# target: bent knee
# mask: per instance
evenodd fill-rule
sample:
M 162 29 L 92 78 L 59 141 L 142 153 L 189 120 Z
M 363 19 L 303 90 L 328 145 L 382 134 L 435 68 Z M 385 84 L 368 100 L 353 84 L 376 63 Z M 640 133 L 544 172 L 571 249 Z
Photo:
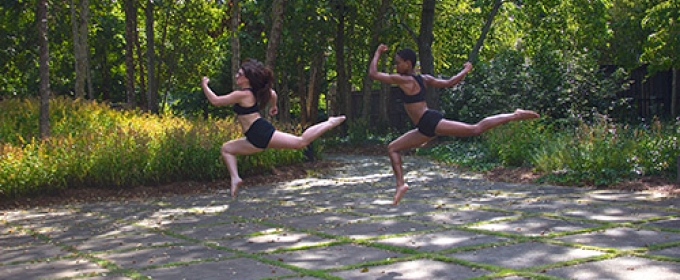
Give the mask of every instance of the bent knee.
M 478 136 L 482 134 L 485 130 L 480 126 L 478 125 L 474 125 L 468 129 L 468 135 L 471 136 Z
M 225 143 L 221 146 L 220 151 L 223 154 L 234 154 L 234 150 L 233 149 L 229 143 Z
M 389 144 L 388 143 L 387 151 L 389 154 L 394 153 L 399 153 L 401 150 L 394 142 Z

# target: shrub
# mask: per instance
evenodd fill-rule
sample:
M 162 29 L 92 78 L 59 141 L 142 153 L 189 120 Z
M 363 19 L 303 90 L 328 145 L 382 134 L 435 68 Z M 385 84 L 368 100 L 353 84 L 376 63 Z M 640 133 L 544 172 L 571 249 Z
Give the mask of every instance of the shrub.
M 481 141 L 477 141 L 473 140 L 467 141 L 456 140 L 438 145 L 430 148 L 420 148 L 416 150 L 418 155 L 428 156 L 436 160 L 444 163 L 456 165 L 469 168 L 476 171 L 482 171 L 491 169 L 501 164 L 496 159 L 492 157 L 488 147 Z
M 430 156 L 437 160 L 482 170 L 498 165 L 509 166 L 530 166 L 543 175 L 540 181 L 574 185 L 593 185 L 604 186 L 641 176 L 658 175 L 673 179 L 676 175 L 677 157 L 680 153 L 680 145 L 677 137 L 680 133 L 677 124 L 664 125 L 656 120 L 651 126 L 631 127 L 630 125 L 616 124 L 604 116 L 600 116 L 593 122 L 588 123 L 583 121 L 577 126 L 571 127 L 542 120 L 510 123 L 496 128 L 487 132 L 477 140 L 459 140 L 419 151 L 419 154 Z
M 444 90 L 441 95 L 441 107 L 446 113 L 447 118 L 471 123 L 476 122 L 487 116 L 500 113 L 512 112 L 516 108 L 521 108 L 534 110 L 553 120 L 567 120 L 575 124 L 581 119 L 591 120 L 599 114 L 609 114 L 613 112 L 628 112 L 628 100 L 615 95 L 629 85 L 625 79 L 626 74 L 621 68 L 607 72 L 595 62 L 589 59 L 587 55 L 549 51 L 538 52 L 531 57 L 527 57 L 518 50 L 505 50 L 498 53 L 492 61 L 475 65 L 475 70 L 468 75 L 461 86 Z
M 544 143 L 548 141 L 549 134 L 546 133 L 547 127 L 543 121 L 539 120 L 529 121 L 514 122 L 506 124 L 488 131 L 482 135 L 484 142 L 491 157 L 496 158 L 499 163 L 506 166 L 512 166 L 517 167 L 531 165 L 531 160 L 527 155 L 531 154 Z
M 629 131 L 609 122 L 606 118 L 602 117 L 599 121 L 591 125 L 581 124 L 571 133 L 561 133 L 557 139 L 536 153 L 533 158 L 538 170 L 552 175 L 547 178 L 566 183 L 597 185 L 605 185 L 629 178 L 633 175 L 631 159 L 634 149 L 634 142 L 630 136 Z
M 55 98 L 50 101 L 52 136 L 46 140 L 36 139 L 37 133 L 38 100 L 5 100 L 0 103 L 0 131 L 2 138 L 0 145 L 0 197 L 15 197 L 40 192 L 49 192 L 67 188 L 84 187 L 98 187 L 121 188 L 149 184 L 159 184 L 182 180 L 210 180 L 227 178 L 228 172 L 220 157 L 219 149 L 223 142 L 241 136 L 240 128 L 233 119 L 189 120 L 168 115 L 159 116 L 138 112 L 112 110 L 105 104 L 86 101 L 75 101 L 63 98 Z M 304 161 L 303 150 L 267 150 L 261 153 L 239 158 L 239 169 L 243 175 L 262 173 L 274 166 Z
M 680 154 L 680 145 L 678 137 L 680 134 L 680 118 L 676 123 L 664 125 L 659 120 L 654 120 L 651 126 L 643 126 L 637 129 L 633 132 L 633 136 L 637 143 L 635 151 L 635 155 L 632 159 L 634 172 L 641 175 L 659 175 L 672 178 L 677 176 L 677 159 Z

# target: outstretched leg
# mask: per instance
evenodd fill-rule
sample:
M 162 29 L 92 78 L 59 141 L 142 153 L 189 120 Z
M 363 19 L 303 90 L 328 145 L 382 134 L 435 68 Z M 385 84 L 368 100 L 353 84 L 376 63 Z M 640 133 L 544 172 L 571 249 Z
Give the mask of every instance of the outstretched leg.
M 347 118 L 344 116 L 331 117 L 326 121 L 317 124 L 310 127 L 303 132 L 301 136 L 297 136 L 287 133 L 279 131 L 275 132 L 272 137 L 267 148 L 286 149 L 300 149 L 305 147 L 324 133 L 333 128 L 339 125 Z
M 442 135 L 458 137 L 463 137 L 476 136 L 493 128 L 512 121 L 516 121 L 539 118 L 539 114 L 533 111 L 517 109 L 514 113 L 499 114 L 487 117 L 475 124 L 469 124 L 445 119 L 439 122 L 436 128 L 436 132 L 438 135 Z
M 263 149 L 258 148 L 254 146 L 244 138 L 240 138 L 238 139 L 232 140 L 224 144 L 221 148 L 221 154 L 227 166 L 230 176 L 231 180 L 231 184 L 230 188 L 232 197 L 235 197 L 238 190 L 242 183 L 242 180 L 238 174 L 237 161 L 236 155 L 247 155 L 262 151 Z
M 428 137 L 417 131 L 417 129 L 413 129 L 391 142 L 388 146 L 388 156 L 389 156 L 396 181 L 396 189 L 393 204 L 397 205 L 409 187 L 405 182 L 403 174 L 403 169 L 401 155 L 400 156 L 401 151 L 418 147 L 430 141 L 434 137 Z

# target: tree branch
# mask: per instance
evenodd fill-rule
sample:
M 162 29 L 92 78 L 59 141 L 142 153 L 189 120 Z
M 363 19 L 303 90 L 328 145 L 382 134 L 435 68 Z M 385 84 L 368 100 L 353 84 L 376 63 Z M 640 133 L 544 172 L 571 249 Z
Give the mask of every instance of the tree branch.
M 418 34 L 416 34 L 414 30 L 407 25 L 399 15 L 397 12 L 397 9 L 393 6 L 395 5 L 391 5 L 389 8 L 392 12 L 397 18 L 398 19 L 397 24 L 401 25 L 409 34 L 416 43 L 418 42 L 418 38 L 419 38 Z

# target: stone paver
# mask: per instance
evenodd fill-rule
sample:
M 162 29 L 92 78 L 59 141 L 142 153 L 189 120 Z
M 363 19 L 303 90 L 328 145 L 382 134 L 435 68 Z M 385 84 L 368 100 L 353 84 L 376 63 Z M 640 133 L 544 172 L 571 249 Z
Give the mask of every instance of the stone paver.
M 103 202 L 3 211 L 0 216 L 0 279 L 116 280 L 121 279 L 370 279 L 495 279 L 502 280 L 553 279 L 653 279 L 680 279 L 680 198 L 660 196 L 651 193 L 525 184 L 488 183 L 481 175 L 458 172 L 455 168 L 436 164 L 425 158 L 404 156 L 405 174 L 411 188 L 398 207 L 391 205 L 394 181 L 388 157 L 335 155 L 327 158 L 346 163 L 324 173 L 312 172 L 309 177 L 270 185 L 244 187 L 235 200 L 226 189 L 212 193 L 155 198 L 145 201 Z
M 541 266 L 559 262 L 565 262 L 577 259 L 583 259 L 601 255 L 604 253 L 592 250 L 586 250 L 577 248 L 548 244 L 537 242 L 526 242 L 522 243 L 505 246 L 492 247 L 476 250 L 452 254 L 449 256 L 477 263 L 490 264 L 503 267 L 518 268 L 527 268 L 535 266 Z
M 663 262 L 643 258 L 629 257 L 622 257 L 601 261 L 581 264 L 570 267 L 549 270 L 547 274 L 570 279 L 640 279 L 671 280 L 677 279 L 680 274 L 680 264 L 676 262 Z
M 559 240 L 574 243 L 605 248 L 612 248 L 622 250 L 630 250 L 649 247 L 650 246 L 680 241 L 680 233 L 656 231 L 651 230 L 622 227 L 618 228 L 612 228 L 604 230 L 573 235 L 556 238 Z
M 368 280 L 379 279 L 430 279 L 435 280 L 462 279 L 481 276 L 490 272 L 451 263 L 442 262 L 424 259 L 419 260 L 399 262 L 391 264 L 367 268 L 360 268 L 333 273 L 333 275 L 338 276 L 344 279 L 364 279 Z

